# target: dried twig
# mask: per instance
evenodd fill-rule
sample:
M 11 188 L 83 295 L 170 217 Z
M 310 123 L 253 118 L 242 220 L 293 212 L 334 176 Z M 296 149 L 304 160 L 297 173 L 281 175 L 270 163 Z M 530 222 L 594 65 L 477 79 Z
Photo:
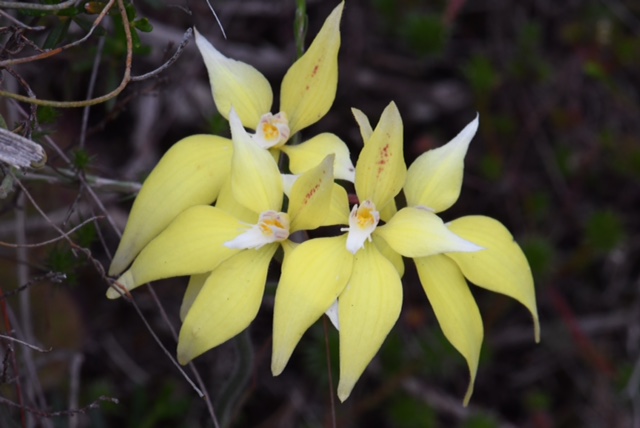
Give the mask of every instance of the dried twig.
M 56 11 L 68 8 L 73 6 L 80 0 L 67 0 L 57 4 L 46 4 L 32 3 L 16 2 L 0 1 L 0 7 L 8 9 L 24 9 L 46 11 Z
M 15 342 L 28 347 L 36 351 L 44 353 L 49 352 L 53 349 L 52 348 L 44 349 L 37 346 L 18 339 L 11 336 L 3 335 L 5 334 L 0 334 L 0 339 L 2 339 Z M 3 300 L 6 296 L 2 296 Z

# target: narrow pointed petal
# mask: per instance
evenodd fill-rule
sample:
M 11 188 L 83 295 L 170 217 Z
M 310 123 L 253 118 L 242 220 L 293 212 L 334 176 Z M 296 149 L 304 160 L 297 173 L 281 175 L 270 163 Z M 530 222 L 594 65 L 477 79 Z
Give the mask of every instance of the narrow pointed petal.
M 332 197 L 333 183 L 333 169 L 334 155 L 328 155 L 320 164 L 301 175 L 292 187 L 291 196 L 289 202 L 288 213 L 290 218 L 291 224 L 290 228 L 291 232 L 302 230 L 312 230 L 321 226 L 324 222 L 329 213 Z
M 402 285 L 395 267 L 371 244 L 367 244 L 364 249 L 356 254 L 351 277 L 347 286 L 339 298 L 340 348 L 340 379 L 338 387 L 338 397 L 342 402 L 347 399 L 357 381 L 377 352 L 399 317 L 402 304 Z
M 294 349 L 306 330 L 330 308 L 344 288 L 351 274 L 353 256 L 345 250 L 345 236 L 313 239 L 300 244 L 284 260 L 281 277 L 276 292 L 274 314 L 272 372 L 275 377 L 283 371 Z
M 270 112 L 273 99 L 273 94 L 268 80 L 257 70 L 248 64 L 225 57 L 210 44 L 199 32 L 195 29 L 195 40 L 198 48 L 204 60 L 209 75 L 214 101 L 219 112 L 224 118 L 228 119 L 232 106 L 236 111 L 244 126 L 255 130 L 263 114 Z
M 329 212 L 322 225 L 323 226 L 327 226 L 348 224 L 350 211 L 349 208 L 348 196 L 345 188 L 335 183 L 333 185 L 332 196 L 329 209 Z
M 230 123 L 234 148 L 231 166 L 231 178 L 233 197 L 242 205 L 258 214 L 268 210 L 280 211 L 283 197 L 283 184 L 278 167 L 271 154 L 254 143 L 242 125 L 233 109 L 230 116 Z
M 449 228 L 458 235 L 482 246 L 485 250 L 475 253 L 454 253 L 448 254 L 458 265 L 466 278 L 475 284 L 486 289 L 506 295 L 522 303 L 531 313 L 534 323 L 534 335 L 537 343 L 540 338 L 540 330 L 533 279 L 531 271 L 526 257 L 507 229 L 497 220 L 483 216 L 466 216 L 449 223 Z
M 281 93 L 281 111 L 285 111 L 289 119 L 289 125 L 292 135 L 317 121 L 327 113 L 334 101 L 337 88 L 338 72 L 338 52 L 340 45 L 340 33 L 339 28 L 344 2 L 341 2 L 328 17 L 320 31 L 304 55 L 293 64 L 287 72 L 282 82 Z
M 227 248 L 223 244 L 236 236 L 243 226 L 239 221 L 223 211 L 211 206 L 197 206 L 188 209 L 182 213 L 161 233 L 142 250 L 130 268 L 117 280 L 121 285 L 130 290 L 148 282 L 160 279 L 204 273 L 212 270 L 220 263 L 239 251 Z M 107 298 L 116 298 L 121 296 L 114 288 L 109 288 Z
M 430 208 L 436 213 L 446 210 L 456 202 L 460 194 L 462 184 L 464 165 L 464 159 L 469 145 L 478 128 L 479 120 L 477 115 L 474 120 L 465 127 L 460 133 L 444 146 L 426 152 L 416 159 L 409 168 L 404 191 L 408 206 L 422 206 Z
M 445 336 L 449 341 L 465 358 L 470 372 L 470 382 L 464 398 L 464 405 L 467 405 L 472 394 L 477 371 L 483 337 L 483 326 L 480 312 L 467 283 L 462 273 L 454 261 L 444 255 L 437 255 L 415 259 L 419 278 Z
M 180 309 L 180 320 L 183 322 L 188 312 L 211 272 L 207 272 L 202 274 L 191 275 L 186 289 Z
M 376 246 L 379 252 L 393 264 L 396 269 L 400 278 L 402 278 L 404 274 L 404 262 L 402 256 L 390 247 L 386 242 L 381 236 L 376 236 L 373 242 Z
M 403 129 L 402 120 L 395 103 L 391 102 L 383 112 L 379 122 L 360 154 L 356 167 L 356 178 L 355 185 L 357 194 L 360 200 L 371 200 L 377 207 L 384 207 L 398 194 L 404 184 L 407 171 L 403 155 Z
M 348 195 L 345 188 L 336 183 L 332 184 L 331 198 L 327 215 L 320 226 L 327 226 L 348 224 L 350 211 L 349 206 Z M 300 176 L 288 174 L 283 174 L 284 192 L 291 199 L 291 190 L 294 184 Z M 222 197 L 223 191 L 221 191 L 221 196 L 218 198 Z
M 335 154 L 334 169 L 334 174 L 335 178 L 353 182 L 355 178 L 355 168 L 351 160 L 349 150 L 346 144 L 339 138 L 335 135 L 330 133 L 322 133 L 298 145 L 285 145 L 280 148 L 289 156 L 289 166 L 291 171 L 295 174 L 301 174 L 319 164 L 328 154 Z
M 423 257 L 440 253 L 451 252 L 474 252 L 482 250 L 482 247 L 464 239 L 451 232 L 437 215 L 423 208 L 408 207 L 402 209 L 384 225 L 377 228 L 373 236 L 380 236 L 398 253 L 406 257 Z
M 352 107 L 352 113 L 359 127 L 362 139 L 365 144 L 369 141 L 373 132 L 371 125 L 368 118 L 361 110 Z
M 233 148 L 230 140 L 212 135 L 194 135 L 178 142 L 168 150 L 146 179 L 134 203 L 121 241 L 109 269 L 109 275 L 117 275 L 123 272 L 145 245 L 161 232 L 179 213 L 192 206 L 211 204 L 217 197 L 223 183 L 227 180 Z
M 278 246 L 274 243 L 259 250 L 245 250 L 227 260 L 211 273 L 186 316 L 179 335 L 177 354 L 178 361 L 183 365 L 212 348 L 225 342 L 240 333 L 255 319 L 262 301 L 269 264 Z

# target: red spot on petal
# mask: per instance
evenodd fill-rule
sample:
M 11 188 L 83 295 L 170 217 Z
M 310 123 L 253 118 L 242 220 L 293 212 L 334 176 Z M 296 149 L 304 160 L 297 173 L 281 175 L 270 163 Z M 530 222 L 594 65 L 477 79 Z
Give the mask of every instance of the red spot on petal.
M 303 205 L 306 205 L 315 194 L 318 190 L 320 186 L 321 182 L 321 181 L 318 183 L 308 191 L 304 198 L 303 203 Z

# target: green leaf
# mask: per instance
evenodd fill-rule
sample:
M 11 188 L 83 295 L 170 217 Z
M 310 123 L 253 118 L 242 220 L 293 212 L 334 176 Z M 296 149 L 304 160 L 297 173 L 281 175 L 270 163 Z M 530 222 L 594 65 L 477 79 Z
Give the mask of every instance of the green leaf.
M 142 32 L 144 32 L 148 33 L 152 31 L 153 27 L 148 18 L 141 18 L 134 21 L 133 20 L 132 26 L 138 30 Z
M 43 49 L 47 50 L 52 49 L 56 47 L 61 44 L 63 40 L 66 36 L 72 19 L 66 18 L 61 18 L 54 26 L 49 33 L 42 47 Z

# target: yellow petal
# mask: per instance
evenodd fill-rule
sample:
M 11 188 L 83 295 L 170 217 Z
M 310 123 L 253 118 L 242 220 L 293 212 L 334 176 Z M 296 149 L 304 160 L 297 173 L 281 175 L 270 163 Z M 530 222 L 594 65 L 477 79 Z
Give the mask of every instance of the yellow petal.
M 356 254 L 351 279 L 339 298 L 340 352 L 340 379 L 338 387 L 338 397 L 342 402 L 347 399 L 357 381 L 379 349 L 399 316 L 402 304 L 402 285 L 395 267 L 372 244 L 368 244 Z
M 464 400 L 464 405 L 467 405 L 472 394 L 477 371 L 483 337 L 483 327 L 480 312 L 463 275 L 456 263 L 443 254 L 415 259 L 418 274 L 423 287 L 445 336 L 449 341 L 465 358 L 470 372 L 470 382 Z
M 183 322 L 188 312 L 211 272 L 207 272 L 203 274 L 190 275 L 189 282 L 187 288 L 183 297 L 183 300 L 180 309 L 180 318 Z
M 402 256 L 391 248 L 381 236 L 377 236 L 373 241 L 380 253 L 384 255 L 395 267 L 399 277 L 402 278 L 404 274 L 404 262 Z
M 237 236 L 243 225 L 234 218 L 223 211 L 211 206 L 197 206 L 188 209 L 182 213 L 160 234 L 145 247 L 135 260 L 130 269 L 118 278 L 118 282 L 128 290 L 132 289 L 150 281 L 172 277 L 204 273 L 212 270 L 220 263 L 238 251 L 227 248 L 223 244 Z M 115 290 L 109 287 L 107 297 L 116 298 L 121 295 Z
M 270 152 L 259 147 L 251 138 L 243 127 L 233 109 L 230 115 L 230 124 L 234 149 L 232 159 L 231 178 L 233 197 L 242 205 L 258 214 L 269 210 L 280 211 L 283 197 L 283 185 L 278 167 Z
M 534 322 L 534 335 L 537 343 L 540 337 L 540 330 L 533 279 L 528 262 L 524 254 L 507 229 L 497 220 L 483 216 L 466 216 L 449 223 L 449 228 L 458 235 L 481 246 L 486 249 L 475 253 L 454 253 L 448 254 L 458 265 L 466 278 L 477 285 L 492 291 L 504 294 L 520 302 L 530 311 Z
M 436 213 L 446 210 L 456 202 L 460 194 L 463 176 L 464 160 L 469 144 L 478 129 L 478 115 L 474 120 L 465 127 L 460 133 L 444 146 L 426 152 L 416 159 L 409 168 L 404 191 L 408 206 L 422 206 L 430 208 Z
M 356 167 L 356 177 L 355 186 L 359 201 L 370 200 L 378 207 L 384 207 L 397 195 L 404 183 L 406 175 L 406 167 L 403 155 L 403 131 L 402 120 L 395 104 L 391 102 L 383 112 L 379 122 L 360 154 Z
M 216 199 L 223 183 L 227 180 L 233 148 L 230 140 L 213 135 L 195 135 L 179 141 L 168 150 L 146 179 L 134 203 L 121 241 L 109 269 L 109 275 L 117 275 L 123 272 L 143 247 L 163 230 L 179 213 L 192 206 L 210 204 Z
M 335 301 L 344 288 L 351 274 L 353 256 L 345 250 L 345 236 L 312 239 L 299 245 L 285 257 L 282 269 L 282 274 L 276 292 L 274 312 L 272 371 L 274 376 L 279 375 L 284 369 L 295 347 L 304 333 Z
M 210 44 L 199 32 L 195 29 L 195 40 L 207 68 L 212 89 L 213 97 L 217 109 L 222 116 L 228 119 L 232 107 L 236 110 L 244 126 L 255 130 L 263 114 L 270 112 L 273 96 L 269 81 L 257 70 L 248 64 L 225 57 Z
M 338 52 L 340 45 L 340 35 L 339 28 L 344 2 L 341 2 L 328 17 L 320 31 L 304 55 L 289 68 L 282 82 L 281 93 L 281 110 L 288 115 L 291 135 L 316 122 L 328 112 L 335 98 L 338 76 Z
M 221 189 L 215 204 L 216 207 L 230 214 L 237 219 L 248 224 L 256 224 L 259 218 L 259 214 L 249 209 L 242 205 L 234 198 L 231 184 L 231 180 L 226 180 Z
M 463 239 L 450 231 L 437 215 L 425 209 L 412 207 L 402 209 L 384 225 L 377 228 L 374 232 L 374 236 L 380 236 L 397 252 L 406 257 L 422 257 L 447 252 L 471 252 L 480 251 L 482 247 Z
M 230 258 L 215 269 L 207 279 L 186 316 L 179 335 L 177 354 L 178 361 L 183 365 L 212 348 L 230 339 L 245 329 L 253 320 L 257 314 L 262 301 L 269 264 L 278 246 L 277 244 L 271 244 L 259 250 L 245 250 Z
M 384 222 L 388 222 L 397 212 L 397 207 L 394 199 L 392 199 L 387 205 L 380 210 L 380 217 Z
M 334 155 L 328 155 L 320 164 L 300 176 L 296 181 L 292 188 L 289 203 L 288 212 L 290 219 L 290 231 L 293 232 L 300 230 L 312 230 L 317 228 L 322 225 L 329 213 L 332 198 L 333 180 L 333 167 Z
M 350 158 L 350 153 L 345 143 L 335 135 L 330 133 L 322 133 L 298 145 L 285 145 L 280 148 L 289 156 L 289 169 L 295 174 L 301 174 L 319 164 L 328 154 L 335 154 L 334 169 L 334 174 L 335 178 L 353 182 L 355 178 L 355 168 Z
M 348 224 L 350 212 L 347 192 L 343 187 L 335 183 L 333 185 L 332 196 L 329 209 L 329 212 L 322 225 L 323 226 L 339 225 Z
M 369 121 L 367 117 L 361 110 L 354 108 L 350 109 L 359 127 L 362 139 L 364 143 L 368 142 L 371 137 L 373 130 Z

